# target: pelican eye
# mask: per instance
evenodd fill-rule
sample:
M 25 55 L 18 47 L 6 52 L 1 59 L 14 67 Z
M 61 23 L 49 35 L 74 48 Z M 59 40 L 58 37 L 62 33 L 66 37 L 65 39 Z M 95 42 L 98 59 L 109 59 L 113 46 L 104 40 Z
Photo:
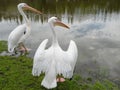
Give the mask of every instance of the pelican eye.
M 24 34 L 26 34 L 26 31 L 24 31 Z

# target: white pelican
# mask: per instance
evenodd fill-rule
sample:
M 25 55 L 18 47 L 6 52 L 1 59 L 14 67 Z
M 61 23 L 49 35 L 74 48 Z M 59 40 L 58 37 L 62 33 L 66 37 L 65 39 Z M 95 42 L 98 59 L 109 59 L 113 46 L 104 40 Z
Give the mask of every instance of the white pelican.
M 18 3 L 18 7 L 17 5 L 19 13 L 22 15 L 25 21 L 25 23 L 21 25 L 20 25 L 13 30 L 10 34 L 8 38 L 8 51 L 10 52 L 14 52 L 16 47 L 20 46 L 21 49 L 24 49 L 22 50 L 27 52 L 27 48 L 25 48 L 24 44 L 23 46 L 23 41 L 30 35 L 31 31 L 31 27 L 30 22 L 27 17 L 23 11 L 24 10 L 30 10 L 40 14 L 43 14 L 41 12 L 29 6 L 25 3 L 20 3 L 19 5 Z
M 43 80 L 42 81 L 41 85 L 48 89 L 55 88 L 57 85 L 57 78 L 56 80 L 57 75 L 63 75 L 64 78 L 72 78 L 75 65 L 77 60 L 78 52 L 77 47 L 74 41 L 72 40 L 71 39 L 70 44 L 67 51 L 63 51 L 59 45 L 58 42 L 54 29 L 54 26 L 61 26 L 69 29 L 69 27 L 61 22 L 61 21 L 58 20 L 57 17 L 51 17 L 48 21 L 49 24 L 51 28 L 53 34 L 53 38 L 51 47 L 47 48 L 49 49 L 45 49 L 46 47 L 46 45 L 48 41 L 48 39 L 46 39 L 41 43 L 36 52 L 34 58 L 33 67 L 32 72 L 33 76 L 38 76 L 42 73 L 41 72 L 45 73 L 45 76 Z

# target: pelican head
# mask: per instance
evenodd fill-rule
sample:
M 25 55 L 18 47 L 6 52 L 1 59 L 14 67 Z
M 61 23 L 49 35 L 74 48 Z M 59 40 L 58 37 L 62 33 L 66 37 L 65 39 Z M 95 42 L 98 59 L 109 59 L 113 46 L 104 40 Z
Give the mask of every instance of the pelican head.
M 52 26 L 59 26 L 64 27 L 68 29 L 70 28 L 65 24 L 60 21 L 57 17 L 51 17 L 48 21 L 48 22 L 51 26 L 52 23 Z
M 29 10 L 30 10 L 39 14 L 42 14 L 42 12 L 37 10 L 37 9 L 31 7 L 25 3 L 22 3 L 18 4 L 18 9 Z

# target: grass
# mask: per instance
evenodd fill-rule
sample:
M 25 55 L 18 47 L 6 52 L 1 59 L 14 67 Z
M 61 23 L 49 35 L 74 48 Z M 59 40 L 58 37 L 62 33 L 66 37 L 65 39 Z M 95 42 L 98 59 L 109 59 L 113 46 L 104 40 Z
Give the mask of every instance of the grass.
M 48 90 L 41 86 L 41 82 L 44 77 L 44 74 L 38 77 L 36 77 L 32 76 L 31 71 L 32 73 L 32 66 L 33 60 L 31 58 L 24 56 L 15 57 L 11 56 L 0 56 L 0 90 Z M 110 81 L 105 79 L 100 81 L 98 80 L 97 80 L 93 82 L 92 78 L 83 78 L 79 75 L 75 74 L 72 80 L 68 80 L 68 79 L 63 83 L 58 83 L 58 86 L 51 90 L 120 90 L 116 84 Z M 7 50 L 7 48 L 5 48 L 7 43 L 5 41 L 1 41 L 0 44 L 0 50 L 1 52 L 5 50 Z M 4 49 L 1 48 L 4 47 Z
M 3 51 L 7 51 L 7 42 L 5 41 L 0 41 L 0 53 Z

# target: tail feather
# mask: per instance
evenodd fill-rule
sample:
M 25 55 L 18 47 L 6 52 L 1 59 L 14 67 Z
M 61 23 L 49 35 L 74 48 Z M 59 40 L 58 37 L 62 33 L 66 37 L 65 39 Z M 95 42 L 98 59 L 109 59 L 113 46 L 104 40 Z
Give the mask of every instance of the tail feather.
M 52 83 L 47 80 L 45 79 L 47 78 L 44 78 L 41 84 L 43 86 L 48 89 L 51 89 L 56 87 L 57 86 L 56 79 L 57 78 L 54 79 Z
M 53 61 L 50 68 L 49 67 L 49 71 L 45 73 L 45 76 L 41 84 L 43 86 L 48 89 L 51 89 L 56 87 L 57 85 L 56 79 L 56 75 L 55 66 L 54 67 L 55 63 L 54 61 Z

